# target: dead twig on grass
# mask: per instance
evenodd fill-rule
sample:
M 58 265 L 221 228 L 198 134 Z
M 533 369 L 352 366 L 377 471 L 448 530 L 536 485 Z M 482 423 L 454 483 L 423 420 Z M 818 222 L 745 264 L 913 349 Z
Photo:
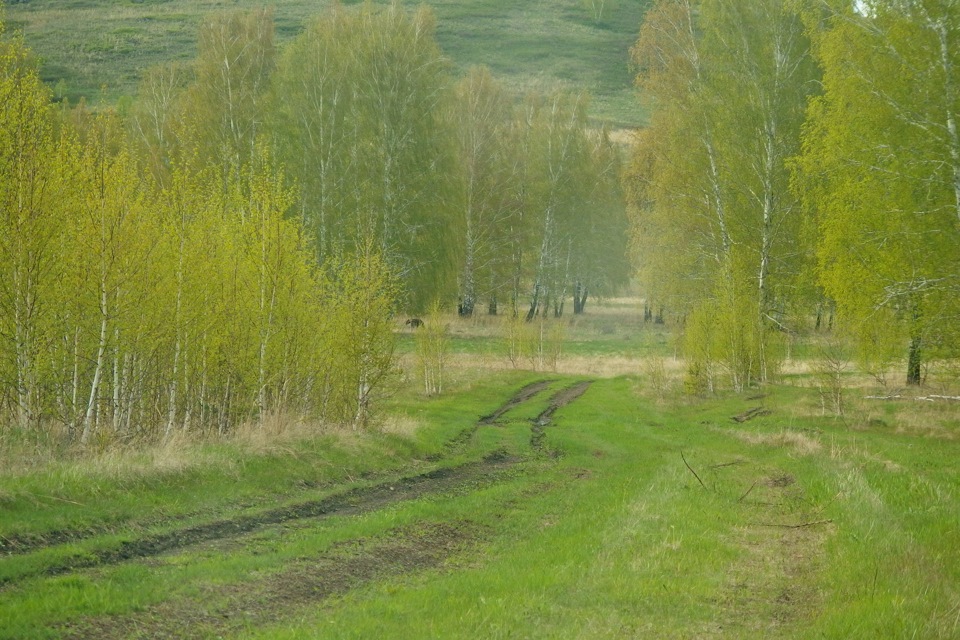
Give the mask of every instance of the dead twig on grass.
M 742 502 L 753 490 L 756 486 L 758 482 L 759 481 L 755 480 L 748 490 L 738 499 L 738 502 Z
M 681 449 L 681 457 L 684 463 L 688 469 L 694 476 L 698 481 L 702 487 L 706 490 L 707 488 L 706 486 L 700 477 L 689 464 L 686 459 Z
M 707 468 L 713 469 L 717 469 L 745 463 L 746 461 L 742 459 L 739 459 L 734 461 L 712 465 Z
M 778 528 L 797 529 L 832 523 L 833 519 L 825 519 L 821 520 L 792 525 L 790 524 L 766 523 L 750 523 L 756 526 L 760 526 Z
M 770 415 L 772 411 L 761 406 L 750 409 L 747 411 L 732 417 L 731 419 L 738 423 L 744 423 L 756 417 L 760 417 Z

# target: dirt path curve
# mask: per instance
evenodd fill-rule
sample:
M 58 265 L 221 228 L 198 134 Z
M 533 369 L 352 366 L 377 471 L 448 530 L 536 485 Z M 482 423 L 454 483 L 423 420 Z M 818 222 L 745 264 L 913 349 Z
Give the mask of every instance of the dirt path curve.
M 155 556 L 199 543 L 239 537 L 266 527 L 297 520 L 364 513 L 377 510 L 391 504 L 494 480 L 498 475 L 522 460 L 496 452 L 479 461 L 440 469 L 371 486 L 349 490 L 320 499 L 307 501 L 245 515 L 184 527 L 123 542 L 116 547 L 91 552 L 12 577 L 0 578 L 0 588 L 40 575 L 54 576 L 91 568 Z M 56 532 L 44 538 L 31 539 L 9 545 L 7 553 L 22 554 L 95 537 L 112 532 L 94 529 Z M 509 411 L 528 401 L 550 385 L 553 380 L 541 380 L 524 387 L 490 415 L 482 417 L 468 432 L 470 437 L 480 425 L 490 425 Z M 541 416 L 548 415 L 582 395 L 589 383 L 580 383 L 556 393 L 548 408 Z M 543 436 L 542 431 L 536 439 L 538 448 Z
M 439 469 L 426 473 L 364 488 L 354 489 L 322 499 L 271 509 L 255 514 L 211 522 L 123 542 L 118 547 L 89 553 L 28 573 L 0 581 L 0 586 L 37 575 L 54 576 L 85 569 L 155 556 L 199 543 L 234 538 L 271 526 L 297 520 L 364 513 L 376 510 L 397 502 L 416 499 L 424 495 L 444 492 L 495 478 L 498 474 L 521 460 L 496 453 L 480 461 L 453 467 Z
M 480 419 L 479 425 L 489 425 L 493 424 L 507 412 L 529 400 L 548 387 L 554 380 L 545 379 L 527 385 L 518 391 L 513 397 L 492 413 Z
M 208 598 L 177 598 L 125 615 L 81 618 L 59 628 L 64 638 L 109 640 L 113 638 L 195 638 L 229 635 L 230 631 L 269 624 L 306 606 L 312 606 L 369 582 L 443 566 L 452 558 L 474 547 L 485 535 L 475 522 L 417 523 L 388 531 L 385 535 L 339 543 L 321 556 L 296 560 L 272 576 L 230 585 L 218 585 Z M 204 541 L 214 544 L 271 525 L 295 519 L 372 511 L 394 502 L 496 478 L 497 474 L 522 460 L 495 453 L 482 461 L 440 470 L 365 489 L 359 489 L 323 500 L 273 510 L 251 517 L 213 523 L 138 541 L 90 562 L 90 566 L 145 557 Z M 492 425 L 507 412 L 530 400 L 553 382 L 546 379 L 524 387 L 496 411 L 478 420 L 477 427 Z M 557 391 L 540 417 L 548 417 L 583 394 L 590 382 L 581 382 Z M 543 427 L 535 422 L 530 429 L 539 442 L 543 437 Z M 61 571 L 83 568 L 76 565 Z
M 115 529 L 104 526 L 93 526 L 80 529 L 61 529 L 33 535 L 0 537 L 0 556 L 21 555 L 68 543 L 74 543 L 106 534 L 114 533 Z M 524 386 L 513 396 L 489 415 L 481 417 L 478 422 L 465 430 L 447 443 L 442 454 L 431 456 L 430 461 L 437 462 L 466 445 L 479 427 L 493 424 L 506 413 L 531 399 L 549 386 L 554 380 L 545 379 Z M 201 536 L 197 541 L 208 539 L 205 529 L 212 528 L 211 535 L 221 528 L 217 522 L 196 527 L 201 530 L 187 535 L 187 539 L 194 535 Z M 255 517 L 248 521 L 240 517 L 238 533 L 243 533 L 250 530 L 249 526 L 256 526 Z M 160 523 L 141 523 L 141 526 L 152 526 Z M 273 516 L 283 518 L 283 513 Z M 274 524 L 277 522 L 267 522 L 263 524 Z M 0 578 L 0 586 L 5 582 Z

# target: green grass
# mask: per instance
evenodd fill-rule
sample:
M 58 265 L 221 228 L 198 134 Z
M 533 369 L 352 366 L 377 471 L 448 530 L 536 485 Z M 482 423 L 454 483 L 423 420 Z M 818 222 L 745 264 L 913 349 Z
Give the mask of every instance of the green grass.
M 628 66 L 628 50 L 636 38 L 647 0 L 625 0 L 614 4 L 601 21 L 595 21 L 579 0 L 556 0 L 520 3 L 501 0 L 430 0 L 437 17 L 437 39 L 459 74 L 474 64 L 486 64 L 511 88 L 521 92 L 533 88 L 548 89 L 558 84 L 590 91 L 595 97 L 591 111 L 592 118 L 618 126 L 639 126 L 646 117 L 632 95 L 632 74 Z M 169 61 L 189 61 L 195 56 L 197 27 L 203 14 L 229 9 L 262 6 L 252 0 L 239 0 L 226 4 L 217 0 L 146 2 L 103 0 L 82 0 L 74 2 L 24 2 L 6 6 L 7 27 L 23 30 L 28 44 L 42 61 L 41 77 L 72 103 L 83 97 L 93 104 L 134 95 L 142 72 L 150 66 Z M 305 22 L 328 3 L 308 0 L 282 0 L 274 3 L 278 42 L 282 44 L 300 32 Z
M 844 420 L 820 416 L 814 389 L 771 385 L 760 400 L 725 394 L 706 400 L 653 401 L 634 377 L 598 379 L 580 399 L 555 413 L 541 451 L 530 450 L 530 419 L 542 411 L 552 394 L 580 378 L 499 371 L 462 382 L 446 396 L 426 400 L 409 387 L 394 398 L 389 413 L 420 426 L 406 435 L 363 435 L 346 443 L 317 437 L 290 444 L 288 453 L 257 454 L 237 448 L 234 466 L 122 477 L 93 469 L 68 475 L 29 473 L 0 480 L 4 504 L 3 535 L 74 525 L 106 525 L 110 531 L 66 547 L 3 559 L 4 575 L 50 565 L 64 555 L 90 553 L 172 524 L 160 521 L 175 514 L 189 524 L 272 506 L 292 496 L 323 495 L 339 482 L 358 483 L 503 451 L 524 460 L 496 478 L 357 514 L 289 522 L 225 541 L 204 543 L 151 558 L 21 581 L 0 591 L 0 637 L 56 637 L 66 628 L 106 634 L 113 628 L 139 628 L 144 637 L 167 630 L 178 619 L 203 636 L 279 638 L 398 638 L 845 637 L 957 637 L 960 600 L 960 491 L 956 407 L 857 401 Z M 403 550 L 440 525 L 464 531 L 463 542 L 430 566 L 388 572 L 316 601 L 294 589 L 297 583 L 333 566 L 353 566 L 371 553 L 379 564 L 404 563 L 389 552 L 401 540 Z M 526 383 L 544 377 L 554 380 L 549 389 L 504 416 L 499 426 L 482 427 L 450 460 L 430 463 L 427 458 Z M 730 417 L 762 403 L 772 413 L 738 425 Z M 27 486 L 60 500 L 28 502 Z M 305 478 L 320 483 L 305 492 L 297 483 Z M 87 503 L 82 509 L 63 500 Z

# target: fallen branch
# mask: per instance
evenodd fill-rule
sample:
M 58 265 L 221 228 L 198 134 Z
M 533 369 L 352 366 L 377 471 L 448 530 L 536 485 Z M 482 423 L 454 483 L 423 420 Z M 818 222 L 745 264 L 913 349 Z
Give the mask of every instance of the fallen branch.
M 833 519 L 824 519 L 795 525 L 770 523 L 751 523 L 755 526 L 760 526 L 780 528 L 796 529 L 809 527 L 823 524 L 832 523 Z
M 727 467 L 740 464 L 744 464 L 746 461 L 742 459 L 734 461 L 712 465 L 708 468 L 715 469 Z
M 757 484 L 758 480 L 755 480 L 748 490 L 738 499 L 738 502 L 741 502 L 750 494 Z
M 686 459 L 681 449 L 681 457 L 683 461 L 686 466 L 698 481 L 703 488 L 706 489 L 708 488 L 706 486 L 699 476 L 689 464 Z
M 761 406 L 762 407 L 756 407 L 738 415 L 732 417 L 731 419 L 738 423 L 743 423 L 756 417 L 770 415 L 772 411 Z
M 960 396 L 955 396 L 935 394 L 924 396 L 913 396 L 912 399 L 918 401 L 930 402 L 941 401 L 948 401 L 955 402 L 960 401 Z M 905 396 L 898 394 L 891 395 L 872 395 L 864 396 L 864 399 L 875 400 L 897 400 L 910 398 L 910 396 Z

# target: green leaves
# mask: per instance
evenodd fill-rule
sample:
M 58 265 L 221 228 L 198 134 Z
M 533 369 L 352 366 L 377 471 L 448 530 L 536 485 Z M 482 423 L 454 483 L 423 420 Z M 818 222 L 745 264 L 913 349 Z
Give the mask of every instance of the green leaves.
M 734 386 L 741 387 L 766 378 L 775 367 L 766 347 L 772 327 L 782 327 L 786 308 L 794 297 L 804 258 L 801 209 L 790 188 L 789 159 L 799 152 L 801 127 L 807 99 L 816 86 L 817 72 L 800 17 L 789 4 L 776 0 L 745 3 L 728 0 L 662 0 L 650 10 L 632 55 L 640 70 L 637 82 L 653 104 L 650 128 L 641 134 L 628 180 L 633 213 L 634 245 L 648 294 L 682 311 L 712 308 L 717 313 L 748 314 L 726 325 L 729 333 L 719 339 L 729 346 L 725 355 L 730 371 L 746 371 L 733 376 Z M 738 345 L 754 345 L 749 359 L 758 364 L 744 368 Z
M 582 311 L 589 293 L 604 295 L 625 279 L 618 155 L 604 132 L 590 131 L 584 96 L 561 92 L 528 97 L 520 108 L 486 71 L 475 71 L 456 87 L 435 40 L 432 13 L 366 4 L 360 7 L 331 6 L 281 52 L 273 46 L 273 20 L 270 11 L 232 12 L 209 17 L 201 24 L 197 59 L 190 65 L 161 67 L 146 72 L 137 101 L 120 115 L 105 107 L 92 115 L 83 106 L 55 113 L 19 39 L 0 46 L 0 271 L 0 372 L 22 427 L 59 423 L 67 439 L 90 444 L 197 429 L 221 432 L 284 410 L 338 422 L 365 424 L 395 373 L 393 318 L 398 305 L 413 310 L 451 296 L 459 272 L 462 296 L 473 304 L 483 295 L 496 313 L 498 296 L 517 302 L 532 288 L 532 313 L 562 312 L 565 299 L 575 295 L 575 311 Z
M 945 2 L 872 4 L 867 16 L 843 8 L 835 11 L 818 39 L 818 56 L 824 72 L 824 95 L 810 109 L 798 184 L 809 208 L 817 217 L 819 233 L 818 260 L 822 285 L 865 344 L 876 342 L 879 325 L 904 342 L 908 339 L 942 355 L 956 355 L 960 345 L 954 328 L 960 311 L 960 219 L 958 209 L 960 157 L 955 117 L 959 105 L 956 93 L 958 48 L 957 7 Z
M 449 117 L 450 83 L 445 63 L 433 37 L 433 17 L 426 9 L 409 16 L 397 4 L 381 10 L 368 3 L 355 10 L 333 5 L 284 51 L 273 83 L 275 131 L 281 154 L 302 187 L 300 213 L 307 227 L 315 235 L 322 259 L 358 250 L 372 239 L 394 270 L 403 275 L 412 308 L 422 308 L 430 299 L 450 291 L 459 250 L 459 232 L 462 222 L 455 194 L 453 131 Z

